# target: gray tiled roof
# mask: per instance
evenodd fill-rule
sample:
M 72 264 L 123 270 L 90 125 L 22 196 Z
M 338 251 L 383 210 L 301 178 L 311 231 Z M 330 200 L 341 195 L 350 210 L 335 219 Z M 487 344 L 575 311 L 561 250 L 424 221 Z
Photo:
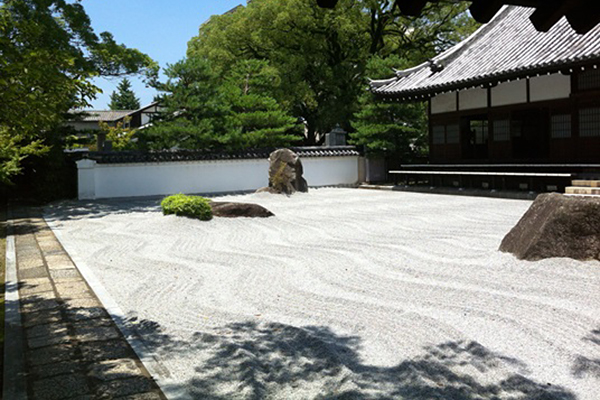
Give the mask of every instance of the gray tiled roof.
M 80 121 L 89 122 L 97 122 L 101 121 L 106 122 L 112 122 L 117 121 L 123 118 L 133 112 L 133 110 L 85 110 L 81 112 L 82 117 L 81 117 Z
M 413 99 L 455 89 L 470 87 L 528 76 L 556 72 L 570 68 L 600 62 L 600 24 L 584 35 L 577 34 L 564 18 L 552 27 L 549 32 L 539 32 L 534 28 L 529 19 L 534 10 L 530 8 L 512 6 L 503 8 L 488 24 L 483 26 L 467 39 L 432 59 L 433 64 L 444 68 L 436 72 L 432 72 L 431 61 L 410 69 L 397 72 L 396 77 L 385 80 L 371 81 L 371 90 L 382 97 Z
M 101 164 L 130 163 L 169 162 L 194 161 L 201 160 L 218 160 L 267 159 L 269 155 L 274 149 L 248 149 L 248 150 L 237 152 L 214 152 L 195 150 L 159 151 L 139 152 L 133 151 L 111 152 L 91 152 L 79 155 L 96 161 Z M 290 147 L 300 158 L 360 156 L 355 146 L 335 146 L 331 147 L 321 146 L 313 146 L 309 147 Z
M 101 121 L 106 122 L 114 122 L 118 121 L 127 116 L 133 114 L 137 112 L 142 112 L 153 107 L 158 106 L 159 102 L 155 101 L 151 103 L 140 108 L 136 110 L 71 110 L 69 113 L 77 117 L 77 121 L 92 122 L 97 122 Z

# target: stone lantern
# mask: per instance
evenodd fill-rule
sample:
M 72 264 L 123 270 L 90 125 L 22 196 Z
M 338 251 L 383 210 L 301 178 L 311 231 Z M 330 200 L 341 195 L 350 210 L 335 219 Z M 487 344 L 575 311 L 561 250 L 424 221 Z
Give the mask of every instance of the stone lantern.
M 347 132 L 342 129 L 338 123 L 335 128 L 330 132 L 326 134 L 325 139 L 325 146 L 346 146 L 346 136 Z

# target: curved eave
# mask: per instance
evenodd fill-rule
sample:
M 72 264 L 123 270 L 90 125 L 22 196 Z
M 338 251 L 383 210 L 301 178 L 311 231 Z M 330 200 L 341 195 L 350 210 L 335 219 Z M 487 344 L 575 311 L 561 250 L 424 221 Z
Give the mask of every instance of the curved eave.
M 570 74 L 577 70 L 581 71 L 591 69 L 600 69 L 600 55 L 593 57 L 586 57 L 576 60 L 566 60 L 562 62 L 542 64 L 527 69 L 511 70 L 504 71 L 498 74 L 477 77 L 477 78 L 456 81 L 441 85 L 432 85 L 420 88 L 399 91 L 371 90 L 380 100 L 423 101 L 431 97 L 442 93 L 479 87 L 491 87 L 500 83 L 556 73 Z
M 370 88 L 373 93 L 378 94 L 378 89 L 385 90 L 385 86 L 393 84 L 412 75 L 430 67 L 430 63 L 433 62 L 443 67 L 457 57 L 464 51 L 468 49 L 468 45 L 487 32 L 495 25 L 496 21 L 501 20 L 504 15 L 510 9 L 505 5 L 488 24 L 483 25 L 465 39 L 459 43 L 434 57 L 429 61 L 424 62 L 414 67 L 402 70 L 394 70 L 396 76 L 390 79 L 376 80 L 370 80 Z
M 379 88 L 383 86 L 386 86 L 392 83 L 396 83 L 396 78 L 390 78 L 386 79 L 378 80 L 369 79 L 369 85 L 371 89 L 375 88 Z

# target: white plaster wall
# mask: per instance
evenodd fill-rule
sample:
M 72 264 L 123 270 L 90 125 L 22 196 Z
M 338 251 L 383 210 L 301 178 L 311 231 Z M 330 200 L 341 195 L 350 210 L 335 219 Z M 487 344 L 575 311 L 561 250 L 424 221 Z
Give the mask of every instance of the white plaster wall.
M 345 157 L 326 157 L 302 158 L 304 172 L 303 176 L 307 181 L 309 186 L 349 185 L 357 183 L 359 179 L 359 156 L 347 156 Z
M 445 93 L 437 95 L 431 98 L 431 113 L 434 114 L 439 113 L 457 111 L 456 94 L 454 91 L 449 93 Z
M 159 195 L 165 195 L 177 193 L 207 193 L 257 189 L 268 184 L 267 174 L 269 163 L 265 160 L 228 160 L 221 161 L 172 162 L 160 163 L 132 164 L 98 164 L 95 170 L 95 198 L 129 197 Z
M 499 106 L 512 104 L 527 103 L 527 83 L 525 79 L 521 80 L 501 83 L 497 86 L 492 88 L 491 95 L 491 106 Z
M 459 92 L 459 109 L 462 110 L 474 109 L 483 108 L 487 108 L 487 89 L 483 88 L 472 88 L 474 89 L 463 90 Z
M 530 102 L 567 98 L 571 95 L 571 80 L 570 76 L 559 74 L 553 74 L 530 78 Z
M 212 193 L 255 190 L 268 185 L 268 161 L 264 159 L 232 160 L 123 164 L 97 164 L 93 161 L 83 160 L 78 162 L 79 173 L 78 177 L 79 199 L 92 199 L 165 195 L 179 193 Z M 302 158 L 304 169 L 304 176 L 310 186 L 321 186 L 358 183 L 359 156 L 350 157 L 332 157 Z

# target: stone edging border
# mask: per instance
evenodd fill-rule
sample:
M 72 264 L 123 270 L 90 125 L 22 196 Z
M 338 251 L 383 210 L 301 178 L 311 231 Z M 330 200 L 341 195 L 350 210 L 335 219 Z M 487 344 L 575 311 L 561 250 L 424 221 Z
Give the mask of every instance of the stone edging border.
M 7 226 L 6 247 L 5 302 L 5 322 L 3 389 L 2 398 L 14 400 L 28 400 L 25 373 L 24 345 L 22 332 L 22 321 L 20 311 L 20 304 L 18 286 L 16 255 L 16 242 L 11 222 L 12 214 L 8 209 L 6 221 Z

